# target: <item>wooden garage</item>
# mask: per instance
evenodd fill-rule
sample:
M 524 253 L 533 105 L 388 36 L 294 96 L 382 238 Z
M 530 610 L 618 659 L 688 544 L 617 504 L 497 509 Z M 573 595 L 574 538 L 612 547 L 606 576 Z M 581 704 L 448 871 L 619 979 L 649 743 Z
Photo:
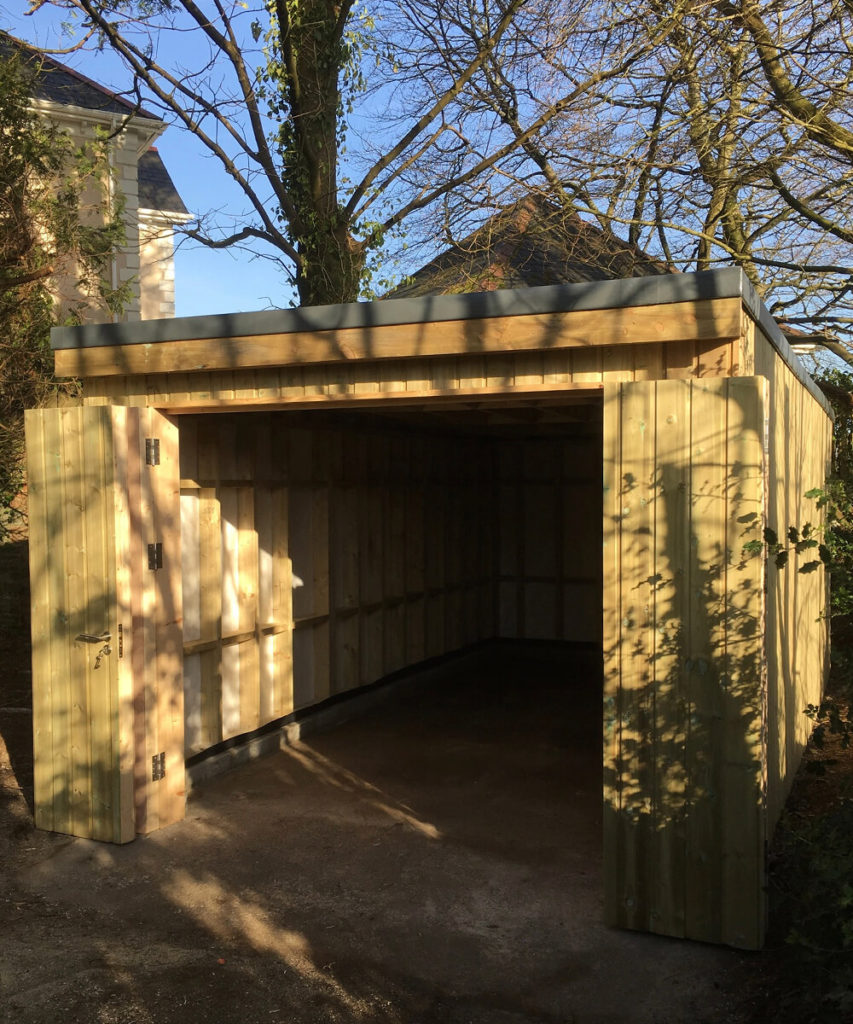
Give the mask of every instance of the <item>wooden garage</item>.
M 829 656 L 824 573 L 778 569 L 748 544 L 818 518 L 807 491 L 824 483 L 832 428 L 828 407 L 740 270 L 464 295 L 55 330 L 56 371 L 85 380 L 83 405 L 28 413 L 36 824 L 45 829 L 120 843 L 179 820 L 184 814 L 187 760 L 288 724 L 295 713 L 365 687 L 405 667 L 503 637 L 601 644 L 604 664 L 604 860 L 606 917 L 610 924 L 750 948 L 763 944 L 765 844 L 780 812 L 809 730 L 801 710 L 821 693 Z

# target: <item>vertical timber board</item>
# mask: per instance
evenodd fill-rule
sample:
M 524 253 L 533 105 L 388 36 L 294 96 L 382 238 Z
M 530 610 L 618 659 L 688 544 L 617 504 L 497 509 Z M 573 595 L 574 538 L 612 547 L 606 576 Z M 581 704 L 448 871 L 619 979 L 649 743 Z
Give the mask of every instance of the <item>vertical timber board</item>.
M 185 645 L 201 638 L 200 592 L 200 538 L 199 534 L 200 516 L 199 488 L 195 487 L 181 491 L 181 539 L 182 569 L 183 641 Z M 198 653 L 184 656 L 185 755 L 189 757 L 203 749 L 202 731 L 201 657 Z M 181 427 L 181 478 L 194 479 L 197 475 L 196 471 L 187 472 L 187 460 L 185 453 L 186 426 Z M 191 450 L 195 453 L 194 444 Z
M 719 941 L 742 948 L 758 948 L 763 944 L 765 924 L 766 756 L 765 717 L 766 713 L 765 604 L 765 559 L 744 554 L 744 543 L 762 537 L 766 512 L 767 381 L 761 377 L 729 379 L 726 384 L 728 417 L 726 554 L 725 675 L 723 686 L 723 760 L 718 780 L 722 804 L 722 929 Z
M 25 415 L 28 484 L 33 711 L 34 795 L 35 825 L 41 829 L 63 831 L 69 827 L 67 807 L 67 770 L 64 747 L 64 735 L 67 727 L 65 715 L 61 710 L 60 683 L 68 679 L 67 627 L 62 619 L 63 612 L 58 583 L 64 576 L 62 560 L 63 550 L 58 541 L 62 534 L 62 515 L 58 495 L 61 484 L 59 456 L 59 410 L 30 410 Z
M 686 751 L 688 720 L 684 664 L 690 626 L 690 601 L 696 581 L 692 578 L 691 513 L 689 498 L 689 478 L 691 431 L 691 383 L 683 380 L 655 384 L 655 433 L 656 455 L 654 509 L 654 563 L 651 588 L 654 607 L 652 664 L 654 680 L 653 776 L 652 787 L 652 890 L 650 898 L 650 922 L 652 930 L 665 930 L 668 934 L 683 935 L 685 928 L 685 832 L 689 822 L 687 807 Z
M 359 681 L 359 623 L 357 614 L 359 589 L 359 547 L 358 492 L 352 484 L 339 484 L 330 493 L 330 607 L 334 616 L 332 638 L 332 690 L 336 693 L 344 692 L 357 686 Z
M 37 827 L 93 839 L 123 842 L 132 838 L 132 792 L 127 750 L 131 708 L 127 699 L 128 673 L 119 669 L 117 631 L 127 579 L 118 563 L 124 546 L 120 534 L 125 524 L 118 482 L 123 414 L 105 406 L 30 411 L 26 417 L 30 503 L 30 563 L 32 596 L 35 810 Z M 112 651 L 97 658 L 102 645 L 75 639 L 82 634 L 97 636 L 105 632 L 112 635 Z
M 371 459 L 370 465 L 372 472 L 369 483 L 359 488 L 359 602 L 361 606 L 359 647 L 360 655 L 360 682 L 364 684 L 376 681 L 382 674 L 384 619 L 382 600 L 384 538 L 382 528 L 385 487 L 374 482 L 376 471 L 375 465 Z
M 497 501 L 498 505 L 497 550 L 499 615 L 498 628 L 499 635 L 511 638 L 520 637 L 519 612 L 523 596 L 519 582 L 522 571 L 520 560 L 520 530 L 522 519 L 523 488 L 518 478 L 520 462 L 520 448 L 518 443 L 503 445 L 498 456 Z
M 108 418 L 96 423 L 84 422 L 81 433 L 84 488 L 83 524 L 83 555 L 85 562 L 84 591 L 89 624 L 102 623 L 101 630 L 115 637 L 116 583 L 115 538 L 115 514 L 109 514 L 102 506 L 113 490 L 113 452 L 112 421 Z M 105 655 L 96 671 L 91 646 L 86 661 L 88 676 L 87 698 L 88 738 L 87 762 L 91 780 L 91 833 L 93 838 L 110 841 L 116 833 L 116 823 L 112 818 L 119 801 L 113 787 L 118 778 L 117 709 L 117 655 Z
M 293 626 L 292 600 L 293 594 L 292 567 L 289 546 L 289 514 L 288 491 L 282 484 L 272 488 L 271 498 L 273 569 L 273 621 L 279 631 L 275 634 L 273 696 L 274 718 L 290 714 L 294 709 L 293 688 L 293 653 L 292 648 Z
M 389 487 L 386 497 L 386 510 L 383 589 L 385 599 L 393 601 L 391 607 L 386 613 L 386 626 L 384 632 L 385 647 L 383 673 L 387 674 L 403 667 L 405 663 L 406 642 L 404 557 L 406 528 L 405 517 L 405 492 L 395 478 Z
M 178 429 L 175 423 L 151 408 L 140 412 L 137 445 L 128 445 L 128 476 L 137 478 L 139 486 L 129 487 L 131 510 L 132 545 L 133 559 L 142 565 L 141 593 L 134 620 L 132 657 L 139 670 L 142 691 L 135 702 L 137 716 L 141 713 L 144 719 L 136 727 L 136 830 L 144 834 L 182 819 L 185 811 L 184 731 L 180 489 Z M 160 463 L 146 463 L 146 438 L 160 439 Z M 148 545 L 162 545 L 162 566 L 149 568 Z M 165 774 L 155 779 L 154 758 L 161 759 Z
M 256 729 L 260 724 L 259 610 L 258 603 L 259 573 L 259 547 L 255 516 L 254 487 L 237 488 L 238 580 L 239 631 L 241 636 L 252 635 L 239 644 L 240 712 L 240 730 L 244 733 Z
M 407 483 L 405 499 L 406 531 L 406 544 L 404 554 L 405 587 L 407 596 L 406 609 L 406 660 L 409 665 L 425 658 L 425 611 L 426 603 L 424 595 L 425 585 L 425 507 L 423 491 L 419 482 L 415 480 Z M 412 463 L 417 465 L 417 459 L 413 456 Z
M 765 751 L 764 608 L 763 559 L 743 553 L 744 544 L 763 529 L 765 502 L 766 383 L 759 378 L 622 383 L 605 388 L 604 431 L 604 802 L 605 910 L 607 923 L 747 948 L 761 946 L 764 924 Z
M 199 655 L 200 663 L 201 745 L 203 749 L 219 742 L 222 738 L 222 679 L 221 656 L 222 616 L 222 531 L 219 495 L 216 487 L 202 487 L 199 491 L 199 618 L 200 640 L 215 643 L 214 648 L 205 650 Z
M 146 691 L 148 684 L 146 677 L 146 665 L 152 655 L 146 616 L 150 599 L 146 586 L 150 575 L 147 566 L 147 539 L 150 533 L 150 509 L 143 490 L 144 441 L 145 433 L 139 408 L 135 407 L 128 417 L 125 484 L 127 490 L 129 575 L 130 579 L 130 625 L 125 630 L 125 657 L 130 658 L 133 681 L 134 819 L 134 832 L 140 832 L 146 821 L 148 784 L 151 775 L 150 762 L 146 765 L 147 738 Z
M 223 639 L 234 638 L 239 635 L 240 627 L 239 583 L 239 543 L 238 498 L 239 488 L 223 485 L 219 489 L 221 520 L 221 626 Z M 243 731 L 241 727 L 241 681 L 239 644 L 227 641 L 220 647 L 222 738 L 227 739 L 238 735 Z
M 604 915 L 607 924 L 619 926 L 621 919 L 621 878 L 623 871 L 623 847 L 621 836 L 622 793 L 620 763 L 622 708 L 621 669 L 621 649 L 622 611 L 620 527 L 622 515 L 621 486 L 622 417 L 621 413 L 622 387 L 616 384 L 605 388 L 603 415 L 603 492 L 602 501 L 603 523 L 603 569 L 602 592 L 603 618 L 603 825 Z
M 683 658 L 689 717 L 686 756 L 687 792 L 686 904 L 685 909 L 686 933 L 698 940 L 719 941 L 721 922 L 721 900 L 720 793 L 717 780 L 723 753 L 722 690 L 725 671 L 726 496 L 728 479 L 726 448 L 728 413 L 726 395 L 717 379 L 691 383 L 689 500 L 691 545 L 685 569 L 686 603 Z
M 182 567 L 181 546 L 179 438 L 178 424 L 151 409 L 149 413 L 149 429 L 152 435 L 161 437 L 161 459 L 154 489 L 155 528 L 169 557 L 164 557 L 164 570 L 158 575 L 157 604 L 157 663 L 158 707 L 164 739 L 161 749 L 165 754 L 166 778 L 160 782 L 160 812 L 161 826 L 184 819 L 186 789 L 184 752 Z
M 655 778 L 654 753 L 654 705 L 652 609 L 655 571 L 654 554 L 654 508 L 658 486 L 655 444 L 656 381 L 622 389 L 622 461 L 620 478 L 622 502 L 620 525 L 622 580 L 622 636 L 621 667 L 622 713 L 620 758 L 622 797 L 621 840 L 624 845 L 624 871 L 622 881 L 622 920 L 625 926 L 649 930 L 657 923 L 652 917 L 654 862 L 654 810 L 652 804 Z
M 330 571 L 329 486 L 317 483 L 312 489 L 311 502 L 311 570 L 313 577 L 313 615 L 328 616 L 330 612 Z M 314 696 L 317 701 L 327 698 L 331 691 L 330 668 L 330 633 L 328 620 L 313 627 L 312 634 L 314 649 Z
M 128 478 L 129 420 L 138 414 L 125 407 L 112 407 L 111 414 L 114 525 L 112 547 L 115 554 L 115 583 L 116 599 L 115 618 L 110 620 L 112 654 L 109 660 L 115 663 L 117 684 L 113 717 L 118 756 L 118 807 L 113 816 L 113 840 L 124 843 L 131 841 L 135 836 L 134 791 L 135 752 L 134 741 L 134 705 L 137 682 L 133 672 L 132 658 L 128 657 L 126 640 L 131 632 L 132 587 L 133 583 Z
M 259 724 L 265 724 L 276 718 L 275 677 L 275 658 L 276 632 L 268 633 L 264 630 L 274 625 L 273 604 L 273 590 L 274 586 L 273 557 L 272 490 L 268 484 L 257 484 L 254 493 L 254 523 L 256 532 L 258 577 L 257 602 L 258 682 L 258 710 Z
M 82 415 L 78 408 L 61 410 L 60 459 L 64 484 L 63 505 L 64 512 L 65 592 L 64 607 L 73 636 L 83 633 L 97 634 L 106 628 L 99 609 L 97 621 L 89 612 L 87 596 L 86 517 L 91 521 L 95 495 L 89 492 L 87 445 L 99 447 L 100 423 Z M 92 836 L 92 768 L 90 760 L 90 696 L 93 659 L 90 645 L 73 643 L 67 698 L 68 733 L 69 795 L 72 834 Z

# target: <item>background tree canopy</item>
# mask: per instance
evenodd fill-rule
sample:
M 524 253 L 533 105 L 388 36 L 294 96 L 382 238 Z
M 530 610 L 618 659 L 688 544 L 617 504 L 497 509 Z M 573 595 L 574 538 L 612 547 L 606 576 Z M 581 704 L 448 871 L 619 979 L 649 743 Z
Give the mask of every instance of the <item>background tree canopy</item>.
M 75 27 L 72 46 L 111 46 L 127 63 L 129 87 L 148 107 L 195 133 L 242 190 L 247 206 L 232 223 L 213 215 L 191 229 L 191 236 L 209 246 L 248 245 L 279 262 L 305 304 L 350 301 L 388 286 L 374 277 L 379 268 L 409 269 L 522 193 L 538 190 L 684 271 L 735 263 L 742 265 L 777 316 L 806 331 L 851 332 L 853 126 L 850 101 L 853 13 L 849 0 L 673 0 L 374 0 L 273 0 L 232 3 L 224 0 L 35 0 L 32 8 L 62 7 Z

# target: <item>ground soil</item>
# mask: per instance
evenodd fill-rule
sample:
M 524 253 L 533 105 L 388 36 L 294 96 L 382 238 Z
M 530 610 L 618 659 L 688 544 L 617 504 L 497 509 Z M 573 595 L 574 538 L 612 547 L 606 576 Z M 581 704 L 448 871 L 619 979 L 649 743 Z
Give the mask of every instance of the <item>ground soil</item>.
M 323 1024 L 327 1022 L 377 1022 L 381 1024 L 741 1024 L 755 1017 L 767 956 L 607 929 L 602 924 L 600 824 L 600 679 L 596 656 L 576 657 L 569 672 L 551 659 L 500 657 L 478 667 L 448 665 L 442 679 L 388 690 L 388 699 L 368 713 L 204 784 L 191 793 L 186 821 L 119 848 L 33 830 L 30 811 L 32 770 L 28 677 L 14 619 L 27 602 L 18 601 L 1 600 L 0 749 L 0 1020 L 4 1024 L 195 1024 Z M 1 547 L 4 597 L 20 565 Z

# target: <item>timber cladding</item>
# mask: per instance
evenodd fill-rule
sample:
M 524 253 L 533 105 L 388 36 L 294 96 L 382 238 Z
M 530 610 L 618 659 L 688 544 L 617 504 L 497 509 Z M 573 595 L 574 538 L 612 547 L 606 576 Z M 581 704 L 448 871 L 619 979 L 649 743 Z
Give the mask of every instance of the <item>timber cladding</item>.
M 57 333 L 57 368 L 84 376 L 84 406 L 29 414 L 37 823 L 73 834 L 122 841 L 183 816 L 184 762 L 422 661 L 495 638 L 582 642 L 603 648 L 604 915 L 614 925 L 752 948 L 763 942 L 765 848 L 806 742 L 805 704 L 819 700 L 828 661 L 825 573 L 776 570 L 760 551 L 766 526 L 779 533 L 820 520 L 805 493 L 825 481 L 831 424 L 824 401 L 739 270 L 469 296 L 87 328 Z M 98 656 L 94 641 L 121 628 L 124 650 Z
M 265 408 L 320 408 L 341 405 L 406 405 L 462 399 L 480 402 L 511 401 L 523 394 L 546 398 L 574 391 L 597 391 L 606 383 L 630 380 L 737 375 L 742 369 L 739 342 L 714 340 L 708 341 L 687 340 L 669 345 L 657 342 L 550 349 L 509 355 L 504 352 L 485 355 L 465 353 L 442 357 L 377 360 L 329 365 L 105 377 L 87 379 L 84 403 L 150 406 L 173 412 L 254 410 Z
M 514 394 L 519 390 L 542 393 L 600 386 L 609 381 L 666 377 L 735 375 L 752 372 L 743 345 L 747 320 L 741 273 L 683 275 L 436 298 L 170 321 L 156 327 L 142 322 L 131 333 L 117 324 L 53 331 L 57 373 L 85 377 L 87 403 L 152 405 L 164 411 L 215 410 L 312 403 L 399 401 Z
M 765 623 L 764 558 L 744 552 L 745 544 L 762 536 L 765 506 L 767 383 L 763 378 L 733 378 L 713 381 L 664 381 L 624 385 L 609 392 L 605 407 L 605 716 L 605 847 L 613 868 L 606 880 L 607 918 L 614 924 L 748 947 L 761 945 L 764 923 L 761 868 L 765 842 L 764 711 L 766 682 L 763 640 Z

